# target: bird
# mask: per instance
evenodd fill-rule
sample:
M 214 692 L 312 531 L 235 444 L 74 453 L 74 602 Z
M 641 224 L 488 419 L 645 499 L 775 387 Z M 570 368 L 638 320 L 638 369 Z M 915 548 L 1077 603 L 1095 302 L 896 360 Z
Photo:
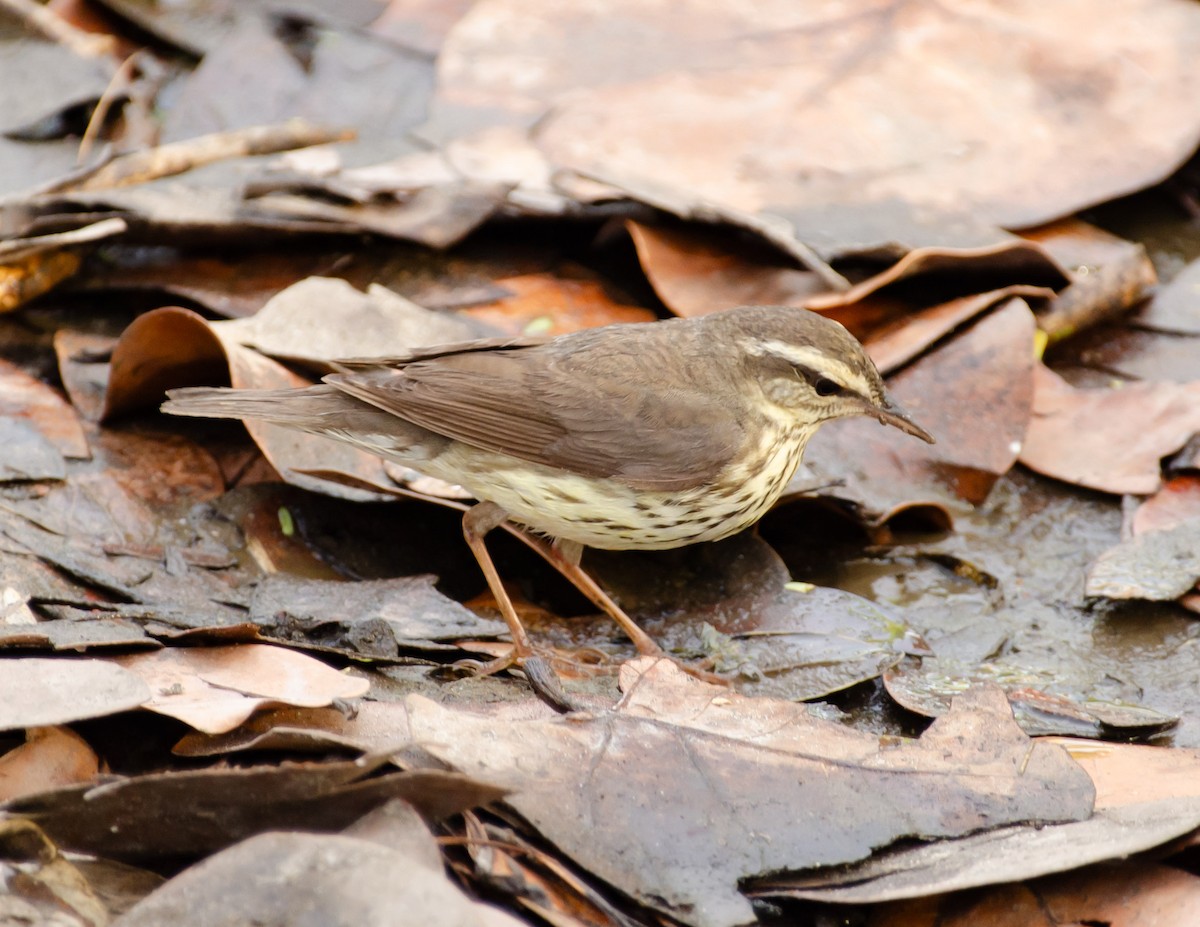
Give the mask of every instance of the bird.
M 318 384 L 303 388 L 255 390 L 191 386 L 169 390 L 162 411 L 173 415 L 260 420 L 343 442 L 464 488 L 478 501 L 463 517 L 463 531 L 511 633 L 511 652 L 477 668 L 484 674 L 519 665 L 540 695 L 552 704 L 569 705 L 545 659 L 537 655 L 487 552 L 484 537 L 507 520 L 550 540 L 550 561 L 626 632 L 640 654 L 662 654 L 661 648 L 580 567 L 583 549 L 659 550 L 724 539 L 752 526 L 774 505 L 795 473 L 809 439 L 825 421 L 865 415 L 932 444 L 935 439 L 888 395 L 883 379 L 863 347 L 840 323 L 805 308 L 749 305 L 696 317 L 602 326 L 553 337 L 494 339 L 419 348 L 401 356 L 342 360 Z

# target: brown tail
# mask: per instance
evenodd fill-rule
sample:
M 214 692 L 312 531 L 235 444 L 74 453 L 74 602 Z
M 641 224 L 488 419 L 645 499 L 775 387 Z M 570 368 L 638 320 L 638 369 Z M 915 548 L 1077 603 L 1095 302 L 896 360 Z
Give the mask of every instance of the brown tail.
M 247 390 L 222 388 L 184 388 L 167 391 L 168 400 L 160 408 L 168 414 L 215 418 L 254 419 L 333 439 L 408 465 L 414 465 L 439 451 L 448 440 L 397 416 L 349 396 L 332 386 L 322 384 L 300 389 Z
M 257 419 L 306 430 L 323 431 L 326 425 L 336 424 L 338 418 L 360 411 L 364 405 L 329 386 L 320 385 L 302 389 L 245 390 L 207 387 L 174 389 L 167 392 L 168 400 L 160 408 L 167 414 L 210 418 Z

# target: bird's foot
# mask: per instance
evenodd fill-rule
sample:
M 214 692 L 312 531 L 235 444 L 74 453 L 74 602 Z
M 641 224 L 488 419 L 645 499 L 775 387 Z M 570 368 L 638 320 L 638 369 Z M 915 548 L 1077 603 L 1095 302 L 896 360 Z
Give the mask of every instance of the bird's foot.
M 445 667 L 445 674 L 451 678 L 479 677 L 492 675 L 514 668 L 522 670 L 535 694 L 554 709 L 562 713 L 578 710 L 579 706 L 563 691 L 561 681 L 554 670 L 550 658 L 533 651 L 525 653 L 519 652 L 519 648 L 513 647 L 508 653 L 488 661 L 466 659 L 458 661 Z

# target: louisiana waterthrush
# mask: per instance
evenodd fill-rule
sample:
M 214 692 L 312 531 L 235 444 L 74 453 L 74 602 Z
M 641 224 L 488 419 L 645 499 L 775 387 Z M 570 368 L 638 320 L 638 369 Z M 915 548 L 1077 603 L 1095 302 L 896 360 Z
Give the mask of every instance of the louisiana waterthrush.
M 295 390 L 176 389 L 162 408 L 172 414 L 226 418 L 254 418 L 343 441 L 437 478 L 466 487 L 480 502 L 464 516 L 464 532 L 513 635 L 513 653 L 484 667 L 489 672 L 520 661 L 531 678 L 549 671 L 534 651 L 484 546 L 483 536 L 506 519 L 553 538 L 555 565 L 625 630 L 641 653 L 660 653 L 658 646 L 578 567 L 583 548 L 663 549 L 725 538 L 754 524 L 776 501 L 796 470 L 807 442 L 824 421 L 868 415 L 927 441 L 934 439 L 888 398 L 882 379 L 862 347 L 841 325 L 810 311 L 779 307 L 745 307 L 692 319 L 608 326 L 553 338 L 476 342 L 422 349 L 400 358 L 347 361 L 319 385 Z

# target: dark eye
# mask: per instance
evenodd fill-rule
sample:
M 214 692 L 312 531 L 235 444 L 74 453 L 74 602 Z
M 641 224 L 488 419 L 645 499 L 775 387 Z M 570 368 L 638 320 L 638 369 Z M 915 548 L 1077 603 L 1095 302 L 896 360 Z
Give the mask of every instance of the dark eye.
M 814 382 L 813 387 L 815 391 L 819 396 L 826 397 L 836 395 L 843 392 L 843 387 L 835 381 L 826 377 L 818 377 Z

